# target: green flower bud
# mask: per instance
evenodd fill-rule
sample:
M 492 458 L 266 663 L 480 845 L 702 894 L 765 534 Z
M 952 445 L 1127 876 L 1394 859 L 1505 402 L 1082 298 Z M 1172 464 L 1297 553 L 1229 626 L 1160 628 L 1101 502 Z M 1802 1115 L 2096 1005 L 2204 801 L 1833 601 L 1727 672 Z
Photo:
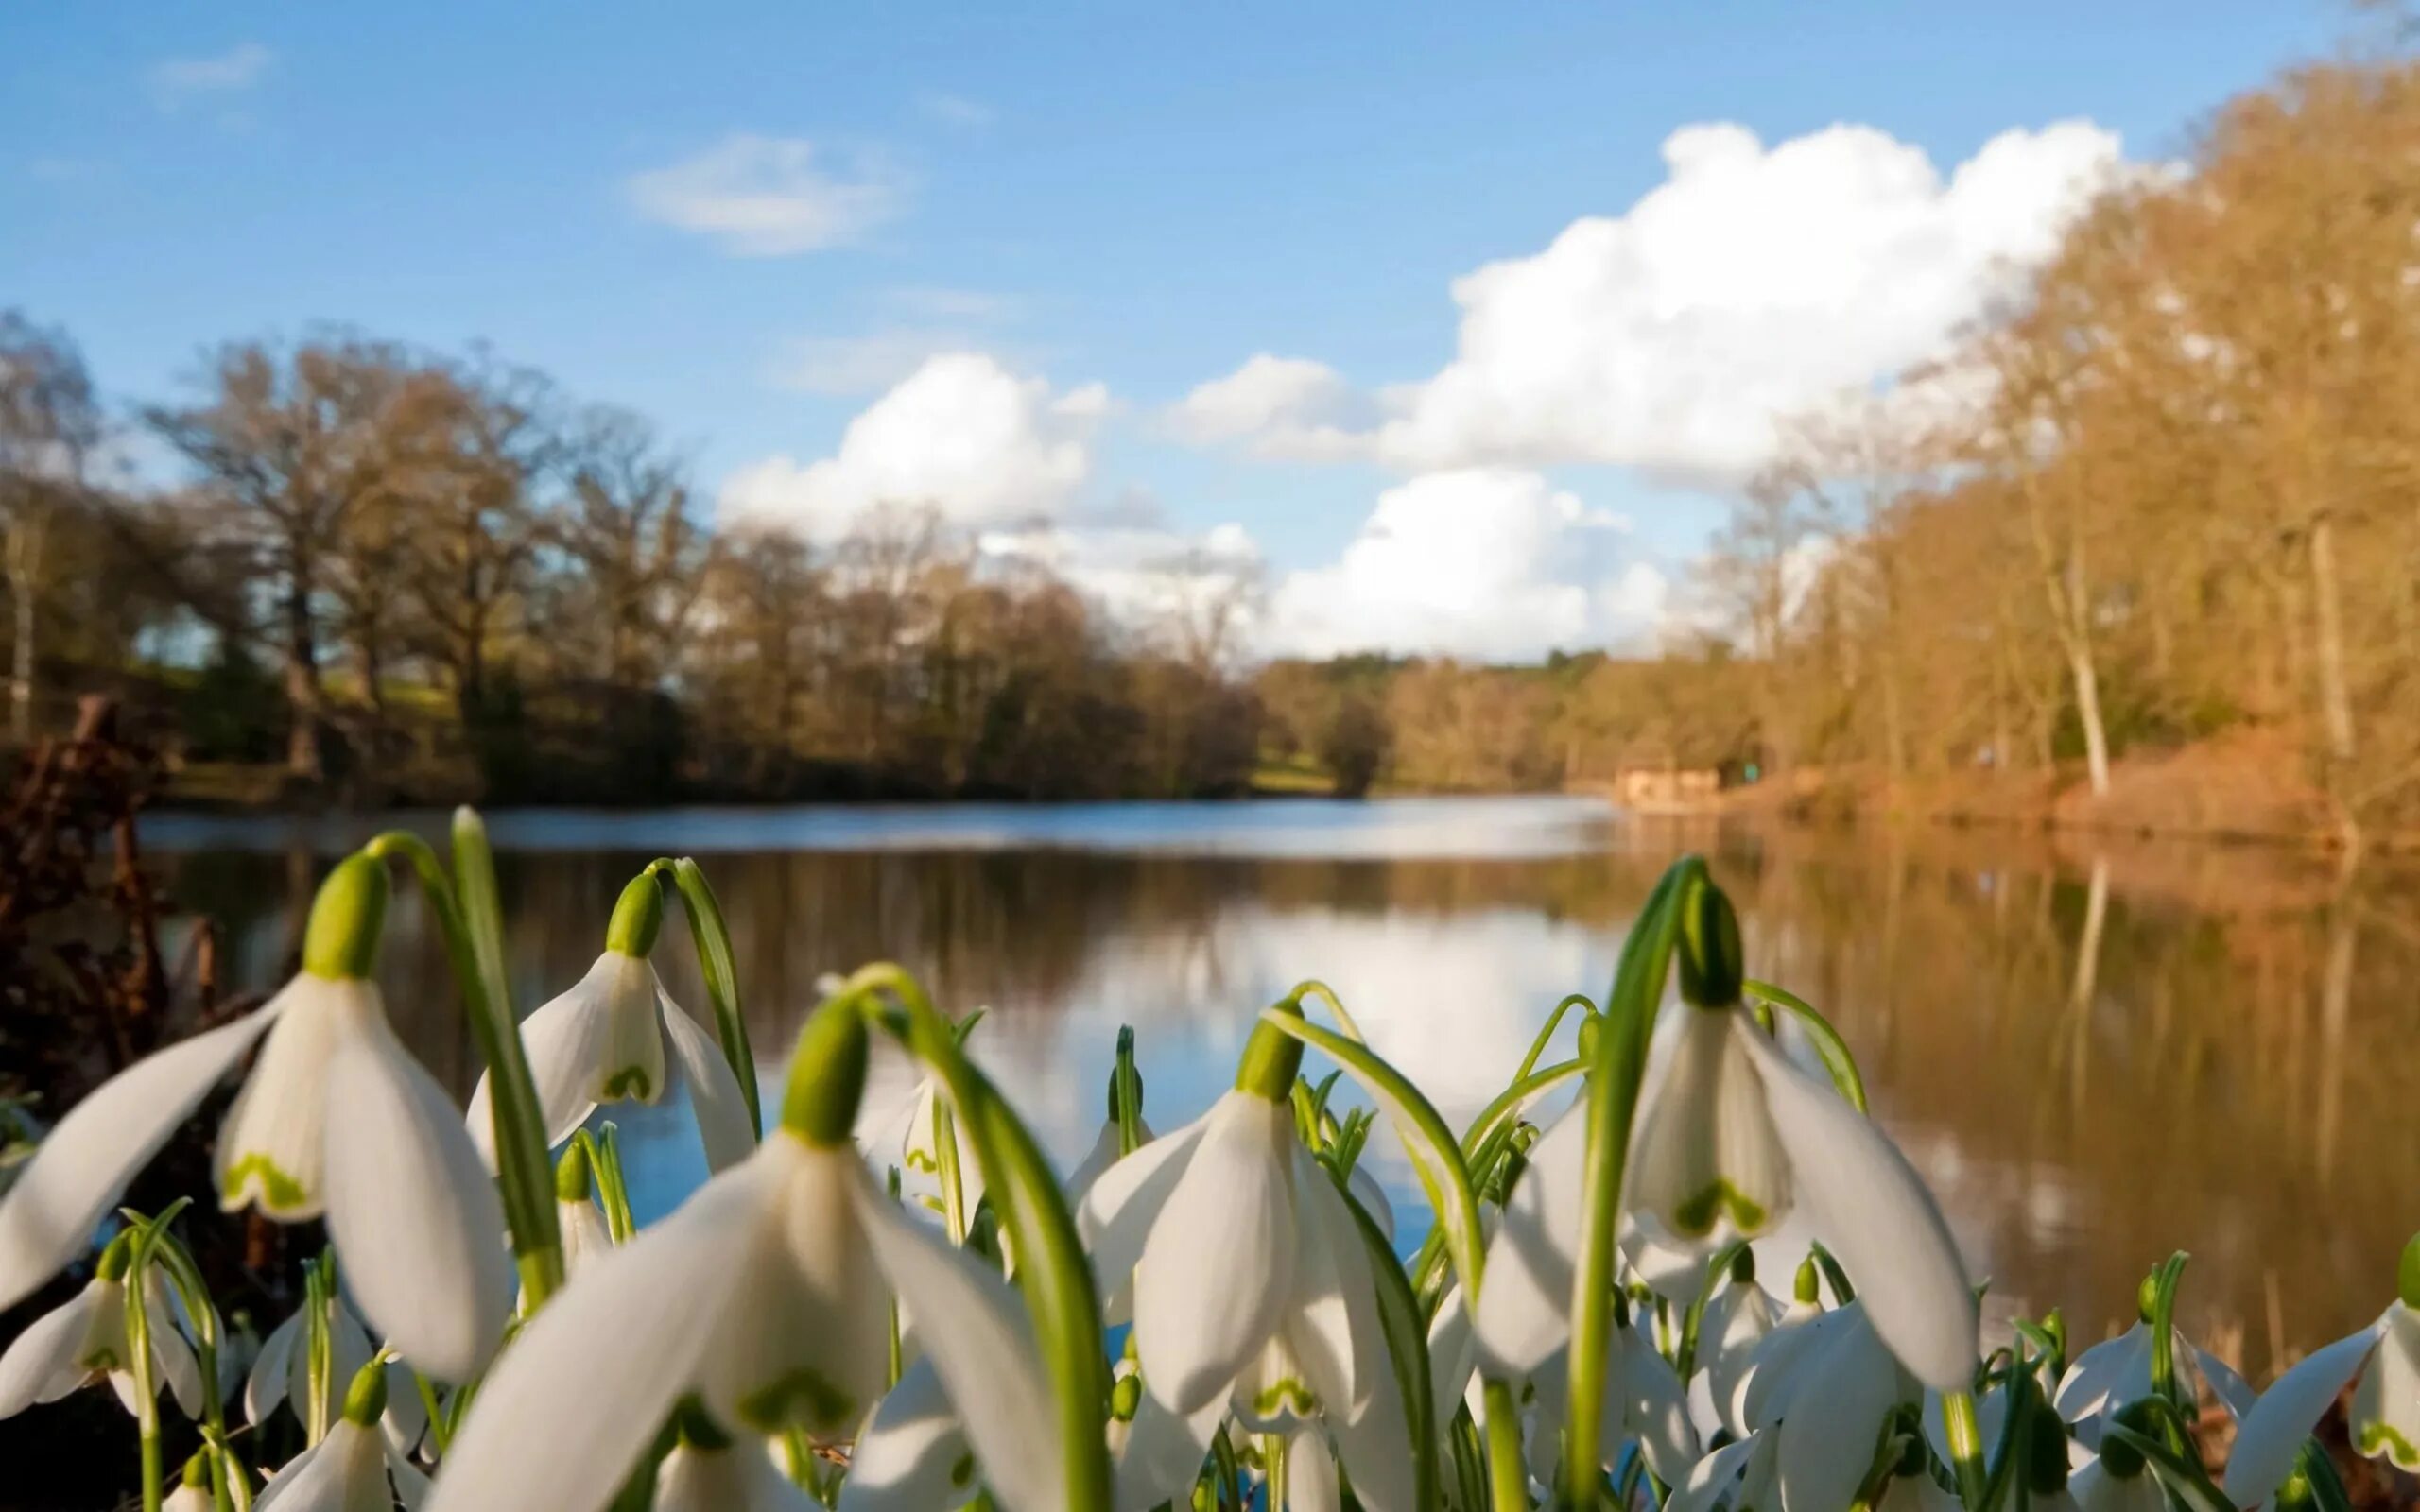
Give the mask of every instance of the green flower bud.
M 2152 1322 L 2156 1314 L 2158 1293 L 2158 1271 L 2147 1275 L 2138 1284 L 2137 1295 L 2138 1320 L 2146 1324 Z
M 2420 1310 L 2420 1234 L 2415 1234 L 2402 1252 L 2398 1272 L 2398 1297 L 2406 1308 Z
M 1736 913 L 1722 890 L 1708 880 L 1693 887 L 1683 904 L 1676 959 L 1683 1000 L 1702 1008 L 1727 1008 L 1739 1004 L 1744 977 L 1744 957 Z
M 662 892 L 652 869 L 641 873 L 624 887 L 607 928 L 606 950 L 643 958 L 650 954 L 660 933 L 664 911 Z
M 1112 1414 L 1114 1419 L 1120 1422 L 1131 1422 L 1139 1407 L 1142 1384 L 1139 1376 L 1129 1375 L 1117 1379 L 1113 1388 Z
M 782 1111 L 782 1126 L 813 1146 L 838 1149 L 849 1145 L 864 1088 L 869 1054 L 868 1032 L 858 1005 L 853 997 L 829 1001 L 814 1011 L 803 1028 L 791 1061 Z
M 181 1483 L 183 1486 L 195 1488 L 206 1488 L 209 1483 L 209 1451 L 205 1449 L 190 1456 L 183 1466 L 181 1475 Z
M 338 863 L 322 882 L 310 911 L 302 954 L 302 969 L 313 975 L 337 980 L 366 978 L 374 972 L 390 884 L 383 862 L 359 851 Z
M 576 1140 L 567 1148 L 556 1166 L 555 1188 L 558 1200 L 564 1203 L 577 1203 L 589 1200 L 594 1191 L 593 1173 L 585 1143 Z
M 1820 1270 L 1811 1253 L 1798 1267 L 1793 1280 L 1793 1297 L 1798 1303 L 1811 1304 L 1819 1299 L 1821 1276 Z
M 1242 1053 L 1234 1084 L 1235 1088 L 1283 1105 L 1290 1098 L 1303 1055 L 1303 1042 L 1270 1023 L 1257 1023 Z M 1303 1017 L 1299 1001 L 1289 998 L 1275 1005 L 1278 1011 L 1298 1019 Z
M 388 1399 L 387 1366 L 382 1359 L 374 1358 L 355 1373 L 348 1389 L 343 1405 L 343 1416 L 346 1420 L 363 1427 L 372 1427 L 384 1416 Z
M 105 1247 L 96 1265 L 95 1275 L 97 1280 L 113 1282 L 121 1281 L 130 1263 L 133 1229 L 124 1229 L 114 1236 Z

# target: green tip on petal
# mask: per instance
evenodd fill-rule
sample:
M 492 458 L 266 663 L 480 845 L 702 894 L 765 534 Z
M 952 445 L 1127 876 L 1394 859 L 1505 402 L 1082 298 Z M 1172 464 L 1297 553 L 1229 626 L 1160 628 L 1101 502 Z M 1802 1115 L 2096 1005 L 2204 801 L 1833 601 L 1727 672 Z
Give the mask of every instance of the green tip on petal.
M 574 1140 L 557 1164 L 555 1174 L 555 1189 L 559 1202 L 577 1203 L 589 1200 L 594 1189 L 591 1163 L 584 1142 Z
M 320 977 L 339 980 L 366 978 L 374 971 L 389 889 L 389 878 L 382 861 L 358 851 L 338 863 L 320 885 L 310 912 L 302 956 L 303 971 Z
M 1271 1023 L 1257 1023 L 1242 1053 L 1233 1087 L 1281 1104 L 1290 1099 L 1303 1054 L 1303 1042 Z M 1277 1011 L 1298 1019 L 1304 1017 L 1299 1001 L 1290 997 L 1274 1005 Z
M 1793 1281 L 1793 1298 L 1797 1303 L 1811 1304 L 1818 1300 L 1821 1277 L 1817 1263 L 1811 1254 L 1798 1265 Z
M 1676 959 L 1682 994 L 1686 1002 L 1703 1008 L 1728 1008 L 1739 1004 L 1744 977 L 1744 955 L 1736 913 L 1722 890 L 1709 880 L 1700 879 L 1684 902 Z
M 2411 1309 L 2420 1310 L 2420 1233 L 2416 1233 L 2402 1252 L 2398 1271 L 2398 1296 L 2404 1306 Z
M 387 1371 L 383 1359 L 373 1358 L 355 1373 L 348 1389 L 343 1407 L 343 1418 L 359 1426 L 370 1427 L 376 1424 L 386 1412 L 388 1395 Z
M 869 1057 L 868 1031 L 857 1004 L 852 997 L 827 1001 L 811 1015 L 800 1035 L 790 1066 L 782 1112 L 783 1126 L 813 1146 L 834 1149 L 850 1143 L 864 1087 Z
M 662 891 L 651 868 L 632 880 L 622 892 L 609 924 L 606 939 L 606 950 L 641 958 L 649 956 L 660 933 L 664 912 Z

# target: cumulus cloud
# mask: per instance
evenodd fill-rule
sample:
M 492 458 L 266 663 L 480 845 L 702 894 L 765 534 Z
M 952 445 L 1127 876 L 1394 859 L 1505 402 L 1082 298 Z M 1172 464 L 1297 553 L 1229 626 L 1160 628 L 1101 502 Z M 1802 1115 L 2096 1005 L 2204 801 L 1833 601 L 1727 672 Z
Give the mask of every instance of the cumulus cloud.
M 256 86 L 266 76 L 275 60 L 275 53 L 258 42 L 245 42 L 216 55 L 163 60 L 149 70 L 148 82 L 153 97 L 164 109 L 172 110 L 198 97 L 240 94 Z
M 1097 384 L 1058 391 L 1045 379 L 1015 374 L 989 355 L 962 351 L 931 356 L 851 421 L 833 455 L 805 464 L 780 455 L 742 469 L 726 482 L 720 499 L 726 519 L 784 526 L 813 540 L 833 540 L 862 513 L 878 506 L 931 507 L 952 524 L 974 529 L 1020 525 L 1059 515 L 1091 475 L 1094 430 L 1110 404 L 1106 389 Z
M 714 239 L 728 254 L 745 257 L 790 256 L 846 244 L 903 212 L 913 188 L 905 174 L 876 154 L 859 153 L 836 163 L 807 140 L 735 133 L 688 160 L 632 175 L 625 185 L 633 206 L 648 219 Z
M 978 540 L 979 550 L 991 559 L 1030 562 L 1049 570 L 1123 626 L 1142 629 L 1177 623 L 1197 624 L 1215 612 L 1234 615 L 1235 641 L 1252 635 L 1266 562 L 1257 543 L 1241 524 L 1230 522 L 1195 535 L 1149 524 L 1049 524 L 1028 529 L 987 531 Z
M 1651 628 L 1661 615 L 1668 585 L 1656 566 L 1632 557 L 1628 524 L 1526 470 L 1486 466 L 1422 474 L 1387 490 L 1336 563 L 1288 574 L 1271 596 L 1269 648 L 1310 657 L 1378 649 L 1501 660 L 1530 659 L 1554 648 L 1606 644 Z
M 1461 315 L 1455 357 L 1431 378 L 1380 391 L 1378 422 L 1352 427 L 1336 375 L 1317 363 L 1262 355 L 1181 404 L 1196 440 L 1236 441 L 1274 455 L 1361 455 L 1410 470 L 1590 462 L 1633 466 L 1696 482 L 1734 482 L 1770 456 L 1777 420 L 1875 387 L 1939 354 L 2029 265 L 2048 255 L 2066 222 L 2122 170 L 2118 138 L 2086 121 L 2003 132 L 1945 178 L 1923 150 L 1869 127 L 1839 125 L 1770 146 L 1737 124 L 1684 127 L 1663 144 L 1667 179 L 1619 215 L 1578 219 L 1541 252 L 1483 266 L 1451 286 Z

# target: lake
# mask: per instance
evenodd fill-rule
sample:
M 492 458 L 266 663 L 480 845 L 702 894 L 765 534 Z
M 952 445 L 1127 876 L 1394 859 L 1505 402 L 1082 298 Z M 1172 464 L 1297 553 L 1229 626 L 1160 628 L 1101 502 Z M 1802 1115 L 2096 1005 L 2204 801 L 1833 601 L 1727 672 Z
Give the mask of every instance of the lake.
M 2342 877 L 2329 861 L 2276 850 L 1995 831 L 1781 832 L 1634 816 L 1589 799 L 1517 798 L 1126 805 L 502 813 L 493 814 L 517 999 L 526 1010 L 574 982 L 593 960 L 619 888 L 656 854 L 698 855 L 728 911 L 762 1074 L 774 1084 L 820 974 L 890 957 L 915 971 L 947 1011 L 991 1008 L 972 1045 L 1057 1158 L 1071 1164 L 1098 1132 L 1116 1026 L 1136 1025 L 1149 1116 L 1163 1130 L 1193 1117 L 1225 1084 L 1256 1012 L 1305 976 L 1330 982 L 1383 1052 L 1459 1122 L 1498 1091 L 1560 996 L 1605 991 L 1621 937 L 1660 870 L 1685 850 L 1703 850 L 1740 909 L 1754 973 L 1788 985 L 1831 1016 L 1858 1055 L 1881 1116 L 1940 1194 L 1975 1274 L 1994 1279 L 1994 1313 L 2062 1304 L 2080 1341 L 2131 1315 L 2136 1280 L 2174 1247 L 2192 1251 L 2181 1318 L 2253 1372 L 2369 1320 L 2391 1296 L 2397 1252 L 2420 1216 L 2420 890 L 2407 875 Z M 225 981 L 270 986 L 292 955 L 316 869 L 379 829 L 402 824 L 440 837 L 441 815 L 306 819 L 159 815 L 145 840 L 178 900 L 222 920 Z M 426 919 L 401 890 L 384 972 L 396 1022 L 441 1077 L 466 1093 L 477 1069 Z M 668 1210 L 703 1174 L 679 1108 L 619 1109 L 641 1218 Z M 657 957 L 675 997 L 703 1013 L 694 961 L 675 910 Z M 1399 1150 L 1381 1138 L 1369 1155 L 1413 1222 L 1419 1211 Z M 903 1067 L 880 1065 L 870 1109 L 905 1093 Z

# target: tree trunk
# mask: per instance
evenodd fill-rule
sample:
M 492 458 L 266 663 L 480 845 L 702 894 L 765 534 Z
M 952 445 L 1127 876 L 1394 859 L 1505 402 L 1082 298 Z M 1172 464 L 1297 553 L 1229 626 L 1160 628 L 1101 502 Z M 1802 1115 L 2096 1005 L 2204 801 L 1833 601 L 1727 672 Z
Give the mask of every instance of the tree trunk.
M 41 576 L 40 561 L 43 544 L 42 521 L 29 510 L 21 515 L 9 535 L 7 559 L 8 579 L 14 609 L 14 631 L 10 726 L 13 737 L 22 746 L 32 737 L 34 683 L 37 665 L 37 625 L 36 597 Z
M 316 658 L 311 579 L 299 560 L 292 564 L 285 605 L 286 635 L 284 679 L 291 716 L 287 766 L 290 775 L 316 783 L 324 776 L 321 739 L 324 702 Z
M 2068 659 L 2079 717 L 2084 738 L 2090 792 L 2096 799 L 2107 797 L 2110 787 L 2110 757 L 2098 688 L 2097 670 L 2088 644 L 2071 636 L 2068 641 Z
M 2353 760 L 2357 749 L 2345 663 L 2341 601 L 2334 553 L 2332 521 L 2323 512 L 2312 523 L 2308 543 L 2316 640 L 2316 659 L 2323 720 L 2332 777 Z

